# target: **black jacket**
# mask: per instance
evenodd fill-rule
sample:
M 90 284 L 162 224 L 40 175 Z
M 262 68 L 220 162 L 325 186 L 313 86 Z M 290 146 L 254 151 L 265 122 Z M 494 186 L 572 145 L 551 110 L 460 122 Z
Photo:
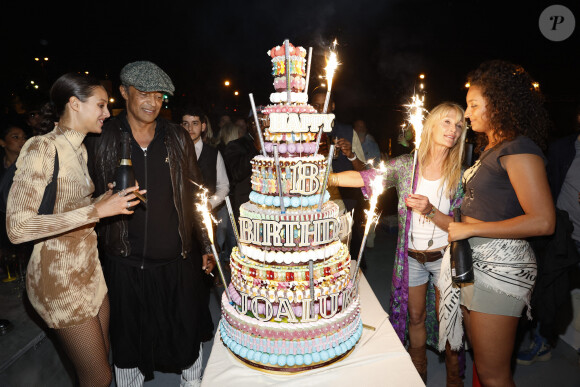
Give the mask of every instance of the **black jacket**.
M 158 117 L 156 121 L 158 127 L 163 127 L 165 135 L 163 139 L 167 150 L 173 193 L 174 204 L 178 214 L 179 222 L 179 232 L 182 243 L 182 254 L 184 258 L 189 255 L 196 244 L 194 238 L 201 244 L 203 253 L 211 254 L 211 246 L 200 215 L 195 206 L 197 199 L 198 187 L 193 182 L 200 184 L 203 180 L 201 173 L 198 167 L 193 143 L 187 132 L 177 125 Z M 94 195 L 98 196 L 107 190 L 107 184 L 113 181 L 115 169 L 119 161 L 121 131 L 130 131 L 126 118 L 126 113 L 124 112 L 118 116 L 109 120 L 104 126 L 101 135 L 87 136 L 85 142 L 88 152 L 88 164 L 91 177 L 95 185 Z M 109 255 L 127 257 L 131 255 L 126 216 L 120 216 L 101 219 L 98 229 L 99 241 L 105 253 Z
M 251 182 L 252 168 L 251 161 L 253 157 L 259 154 L 254 144 L 253 139 L 248 133 L 244 136 L 228 143 L 223 154 L 224 162 L 230 179 L 230 193 L 233 203 L 233 209 L 236 219 L 239 217 L 239 209 L 240 205 L 248 201 L 251 190 Z

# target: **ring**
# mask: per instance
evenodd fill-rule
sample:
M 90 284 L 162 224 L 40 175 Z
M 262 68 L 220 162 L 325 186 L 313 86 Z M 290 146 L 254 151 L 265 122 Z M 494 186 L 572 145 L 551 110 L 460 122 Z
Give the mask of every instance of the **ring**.
M 127 208 L 131 207 L 130 206 L 129 202 L 126 203 Z
M 122 191 L 120 191 L 117 193 L 119 197 L 122 197 L 123 196 Z

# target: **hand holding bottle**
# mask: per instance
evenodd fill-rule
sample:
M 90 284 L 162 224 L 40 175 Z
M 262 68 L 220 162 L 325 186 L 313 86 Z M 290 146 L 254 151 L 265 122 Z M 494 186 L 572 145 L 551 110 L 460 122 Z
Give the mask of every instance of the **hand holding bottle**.
M 451 273 L 453 282 L 457 284 L 474 282 L 472 251 L 467 239 L 462 239 L 460 240 L 454 240 L 450 245 Z M 461 214 L 460 209 L 456 208 L 454 211 L 454 223 L 461 223 Z

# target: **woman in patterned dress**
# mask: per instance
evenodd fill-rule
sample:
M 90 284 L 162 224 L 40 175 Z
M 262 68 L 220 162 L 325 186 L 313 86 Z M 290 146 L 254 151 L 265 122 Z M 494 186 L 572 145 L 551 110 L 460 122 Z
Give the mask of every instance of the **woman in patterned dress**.
M 27 293 L 33 307 L 55 333 L 75 367 L 81 386 L 109 386 L 111 382 L 111 369 L 108 362 L 109 346 L 108 328 L 109 320 L 109 305 L 106 287 L 97 251 L 97 238 L 93 227 L 101 218 L 122 214 L 132 214 L 129 208 L 139 203 L 133 194 L 125 195 L 122 191 L 112 196 L 111 190 L 93 201 L 94 186 L 89 176 L 86 163 L 87 152 L 82 142 L 88 133 L 100 133 L 104 120 L 110 116 L 107 106 L 108 96 L 103 86 L 94 78 L 72 73 L 61 76 L 50 90 L 51 101 L 59 120 L 52 132 L 29 139 L 24 146 L 17 161 L 15 174 L 7 201 L 7 232 L 12 243 L 35 242 L 27 271 Z M 39 216 L 38 211 L 47 185 L 52 181 L 56 156 L 59 165 L 53 214 Z M 126 192 L 131 192 L 139 187 L 130 187 Z
M 399 230 L 392 282 L 389 318 L 401 341 L 405 344 L 408 331 L 408 351 L 417 370 L 425 382 L 427 368 L 426 345 L 436 346 L 438 342 L 438 331 L 436 306 L 440 300 L 434 288 L 437 282 L 443 249 L 447 247 L 447 226 L 452 220 L 451 212 L 461 204 L 463 193 L 460 182 L 466 130 L 463 108 L 456 104 L 442 103 L 433 109 L 426 119 L 422 133 L 413 182 L 413 155 L 407 154 L 389 160 L 384 175 L 385 188 L 396 187 L 398 194 L 398 218 Z M 362 187 L 365 197 L 370 191 L 370 183 L 378 172 L 375 168 L 359 172 L 349 171 L 330 175 L 329 184 L 347 187 Z M 446 347 L 447 386 L 463 386 L 459 371 L 457 352 Z

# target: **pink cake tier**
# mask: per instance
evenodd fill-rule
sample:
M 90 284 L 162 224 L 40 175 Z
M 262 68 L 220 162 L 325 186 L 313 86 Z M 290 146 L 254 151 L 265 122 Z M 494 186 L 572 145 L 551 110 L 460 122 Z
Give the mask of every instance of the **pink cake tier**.
M 306 104 L 307 100 L 307 96 L 306 93 L 291 93 L 291 104 L 286 104 L 287 98 L 287 93 L 271 93 L 270 100 L 275 105 L 268 105 L 262 108 L 260 112 L 263 114 L 278 113 L 317 113 L 316 109 L 310 105 Z
M 281 323 L 274 321 L 260 321 L 250 316 L 240 314 L 235 307 L 229 304 L 225 294 L 222 298 L 222 313 L 223 317 L 219 325 L 221 338 L 225 345 L 235 354 L 251 364 L 260 368 L 264 366 L 274 367 L 274 370 L 284 371 L 289 369 L 296 370 L 295 366 L 310 366 L 326 362 L 339 357 L 351 350 L 360 338 L 362 334 L 362 324 L 358 295 L 346 309 L 328 319 L 321 318 L 316 320 L 302 323 Z

